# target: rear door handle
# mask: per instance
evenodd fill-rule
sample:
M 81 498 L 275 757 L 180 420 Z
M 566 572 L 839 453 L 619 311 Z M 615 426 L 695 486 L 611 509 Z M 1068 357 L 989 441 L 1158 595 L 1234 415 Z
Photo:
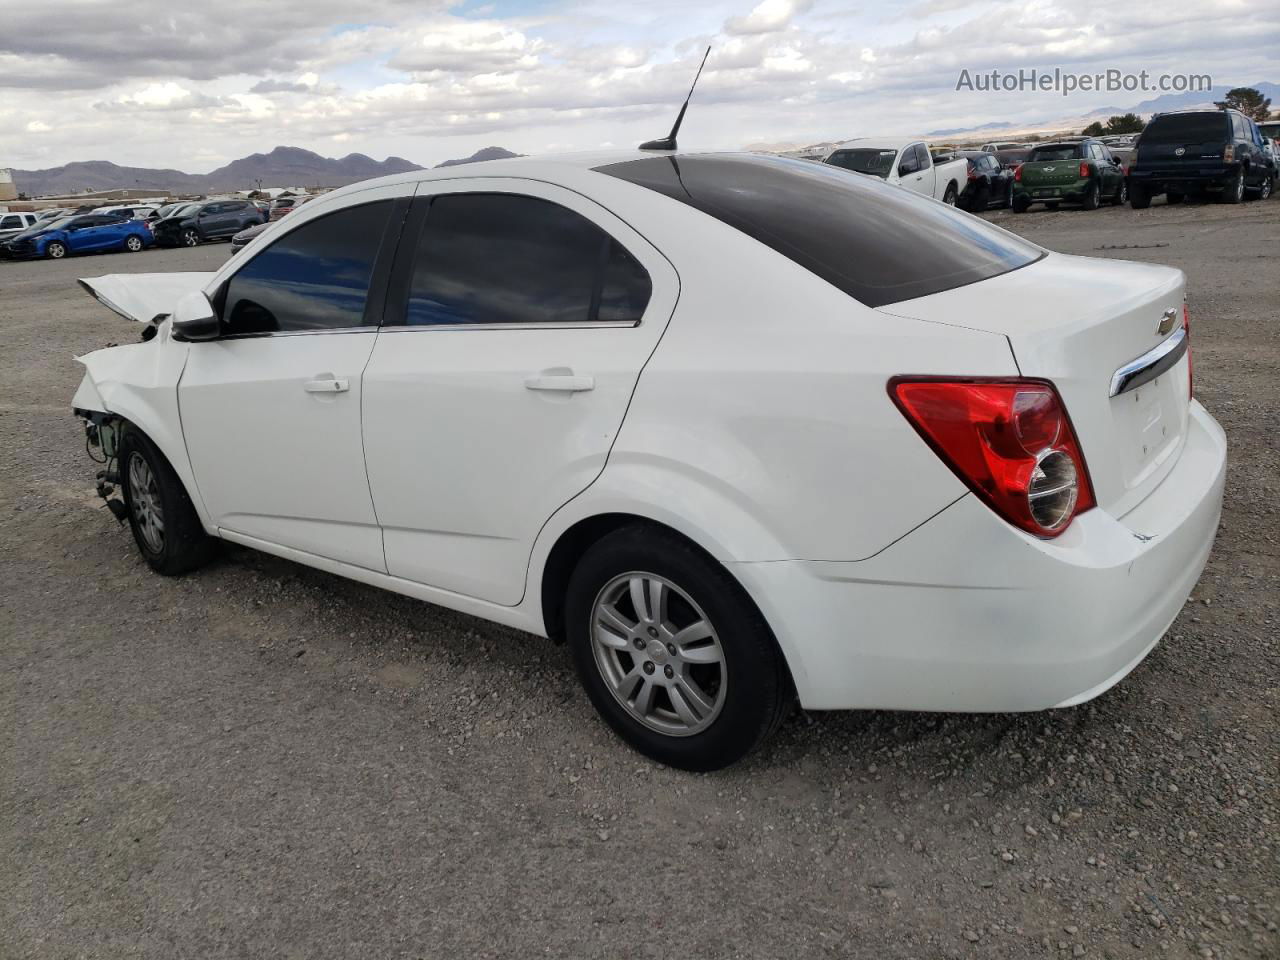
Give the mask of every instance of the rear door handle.
M 350 389 L 349 380 L 345 378 L 323 377 L 304 382 L 305 391 L 311 393 L 334 393 L 345 392 Z
M 567 374 L 545 374 L 527 377 L 525 381 L 525 385 L 527 389 L 538 391 L 580 392 L 593 390 L 595 385 L 593 377 Z

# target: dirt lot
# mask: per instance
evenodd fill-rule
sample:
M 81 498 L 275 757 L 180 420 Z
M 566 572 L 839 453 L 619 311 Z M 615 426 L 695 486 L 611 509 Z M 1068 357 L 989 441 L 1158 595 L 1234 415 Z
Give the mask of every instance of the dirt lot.
M 0 744 L 0 957 L 312 958 L 593 957 L 1280 957 L 1280 713 L 1277 695 L 1280 607 L 1280 377 L 1279 201 L 1243 204 L 990 215 L 1054 250 L 1176 264 L 1188 273 L 1198 394 L 1224 424 L 1232 444 L 1226 510 L 1210 567 L 1167 639 L 1123 684 L 1086 707 L 1035 715 L 797 714 L 763 753 L 731 771 L 698 777 L 656 767 L 620 745 L 590 711 L 562 647 L 237 548 L 200 574 L 177 581 L 153 576 L 91 490 L 93 469 L 67 405 L 81 373 L 72 356 L 138 331 L 85 297 L 72 278 L 110 272 L 209 269 L 228 254 L 225 246 L 0 266 L 0 542 Z

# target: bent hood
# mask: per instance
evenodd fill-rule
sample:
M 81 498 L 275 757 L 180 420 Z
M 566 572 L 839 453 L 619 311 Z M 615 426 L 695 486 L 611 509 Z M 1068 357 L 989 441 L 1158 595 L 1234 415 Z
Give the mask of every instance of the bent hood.
M 94 278 L 81 278 L 78 282 L 85 290 L 111 310 L 123 317 L 143 323 L 150 323 L 158 317 L 169 315 L 180 298 L 190 292 L 202 290 L 215 274 L 211 272 L 185 272 L 181 273 L 117 274 Z

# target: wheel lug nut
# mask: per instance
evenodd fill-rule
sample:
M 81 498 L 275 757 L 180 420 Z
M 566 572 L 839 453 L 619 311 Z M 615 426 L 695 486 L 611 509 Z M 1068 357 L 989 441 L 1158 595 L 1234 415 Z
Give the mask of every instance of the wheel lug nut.
M 664 668 L 664 672 L 665 676 L 669 679 L 673 678 L 674 674 L 674 671 L 671 665 L 667 664 Z
M 645 642 L 640 638 L 638 637 L 633 640 L 633 644 L 637 650 L 643 650 L 645 646 Z
M 658 630 L 653 626 L 649 626 L 647 629 L 648 635 L 652 638 L 658 638 Z
M 643 665 L 643 671 L 647 674 L 651 674 L 655 671 L 655 666 L 652 661 L 645 661 Z
M 668 643 L 667 648 L 669 655 L 675 656 L 677 652 L 674 644 Z

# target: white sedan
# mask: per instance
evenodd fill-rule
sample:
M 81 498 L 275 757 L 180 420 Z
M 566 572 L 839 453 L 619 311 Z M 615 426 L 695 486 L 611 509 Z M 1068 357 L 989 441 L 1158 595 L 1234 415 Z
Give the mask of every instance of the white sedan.
M 309 202 L 212 274 L 122 275 L 82 281 L 105 305 L 147 324 L 144 341 L 90 353 L 74 405 L 106 462 L 99 490 L 130 525 L 144 560 L 163 575 L 190 572 L 224 539 L 570 644 L 581 680 L 604 719 L 636 749 L 673 766 L 707 770 L 734 762 L 762 741 L 796 700 L 806 708 L 1022 712 L 1078 704 L 1107 690 L 1146 657 L 1179 611 L 1206 562 L 1220 515 L 1226 453 L 1223 431 L 1193 396 L 1183 274 L 1161 266 L 1058 255 L 935 201 L 824 165 L 747 154 L 636 154 L 497 161 L 360 183 Z

